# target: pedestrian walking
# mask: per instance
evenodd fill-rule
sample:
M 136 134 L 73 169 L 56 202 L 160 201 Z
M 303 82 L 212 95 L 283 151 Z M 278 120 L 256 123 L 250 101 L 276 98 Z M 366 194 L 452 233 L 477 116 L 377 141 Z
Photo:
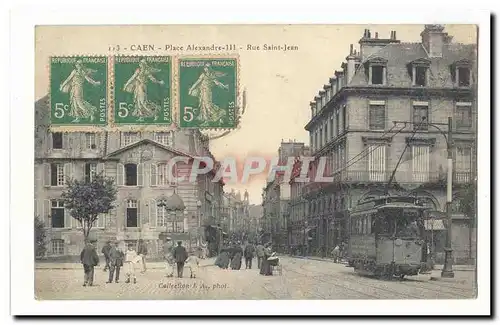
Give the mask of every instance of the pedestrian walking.
M 258 268 L 260 269 L 262 265 L 262 261 L 264 257 L 264 246 L 262 244 L 258 244 L 256 248 L 256 252 L 258 261 Z
M 90 242 L 86 242 L 85 246 L 82 251 L 80 255 L 80 259 L 84 269 L 84 281 L 83 286 L 92 286 L 94 278 L 94 267 L 99 264 L 99 259 L 94 245 Z
M 176 262 L 177 266 L 177 273 L 179 278 L 183 278 L 183 271 L 185 262 L 188 256 L 185 247 L 182 246 L 182 242 L 178 240 L 177 245 L 173 252 L 173 256 Z
M 334 249 L 331 251 L 333 252 L 331 252 L 334 263 L 338 263 L 340 259 L 340 249 L 339 245 L 336 245 Z
M 115 283 L 119 283 L 120 270 L 123 265 L 124 254 L 122 251 L 119 247 L 119 242 L 115 242 L 115 246 L 110 248 L 109 253 L 109 277 L 107 282 L 105 283 L 111 283 L 113 282 L 113 278 L 115 279 Z
M 146 256 L 148 252 L 147 249 L 147 244 L 142 240 L 144 239 L 139 239 L 137 253 L 141 258 L 140 260 L 141 266 L 141 274 L 144 274 L 146 271 Z
M 240 270 L 241 268 L 242 260 L 243 250 L 240 243 L 238 241 L 233 247 L 233 253 L 234 251 L 233 257 L 231 260 L 231 269 L 234 270 Z
M 107 240 L 106 245 L 104 245 L 101 251 L 101 253 L 103 253 L 105 259 L 105 263 L 106 263 L 104 268 L 103 271 L 107 271 L 110 267 L 109 261 L 110 262 L 109 252 L 112 247 L 111 245 L 111 241 Z
M 191 251 L 185 263 L 187 268 L 189 268 L 190 272 L 190 278 L 196 278 L 197 272 L 198 274 L 199 263 L 199 259 L 196 255 L 194 251 Z
M 175 260 L 173 257 L 173 252 L 174 246 L 173 248 L 173 243 L 170 238 L 168 238 L 165 244 L 164 250 L 166 263 L 165 268 L 166 266 L 165 272 L 166 270 L 166 277 L 173 277 L 174 273 L 175 265 Z
M 253 244 L 249 242 L 246 244 L 244 252 L 245 260 L 245 265 L 246 269 L 251 269 L 252 267 L 252 261 L 254 257 L 255 252 L 255 248 Z
M 132 277 L 134 285 L 137 282 L 136 277 L 135 271 L 135 267 L 136 263 L 140 262 L 140 256 L 138 256 L 133 244 L 129 244 L 128 249 L 125 256 L 125 262 L 127 279 L 126 279 L 125 283 L 130 283 Z

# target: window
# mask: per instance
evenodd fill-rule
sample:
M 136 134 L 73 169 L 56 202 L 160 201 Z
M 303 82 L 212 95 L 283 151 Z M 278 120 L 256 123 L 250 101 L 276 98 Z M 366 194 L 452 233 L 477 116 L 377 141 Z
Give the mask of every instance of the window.
M 428 104 L 423 102 L 415 102 L 413 108 L 413 127 L 415 131 L 415 129 L 422 130 L 427 130 L 428 128 L 428 124 L 427 124 L 429 120 L 428 113 Z
M 85 166 L 85 181 L 89 183 L 90 182 L 92 182 L 97 174 L 97 164 L 95 163 L 86 163 Z
M 325 123 L 324 130 L 324 140 L 325 144 L 328 143 L 328 138 L 329 140 L 328 133 L 328 123 Z
M 347 118 L 346 105 L 342 105 L 341 111 L 342 115 L 342 131 L 345 131 L 347 127 L 346 122 L 347 124 Z
M 322 138 L 323 134 L 323 130 L 322 126 L 319 130 L 319 144 L 318 149 L 322 148 L 323 146 L 323 140 Z
M 330 133 L 329 137 L 332 138 L 334 137 L 334 130 L 333 115 L 330 116 L 330 122 L 329 120 L 330 125 L 329 129 Z
M 96 139 L 96 134 L 94 133 L 87 133 L 85 134 L 86 144 L 86 148 L 89 149 L 95 149 L 97 148 Z
M 137 175 L 138 177 L 137 165 L 132 163 L 130 163 L 124 165 L 125 173 L 125 186 L 137 186 Z
M 50 164 L 50 166 L 51 186 L 64 186 L 65 182 L 64 165 L 65 164 Z
M 156 177 L 156 184 L 159 186 L 165 186 L 174 184 L 175 182 L 174 178 L 177 177 L 177 171 L 175 163 L 172 167 L 172 171 L 169 171 L 173 174 L 171 176 L 168 170 L 169 166 L 166 162 L 161 164 L 157 165 L 157 171 L 154 171 L 154 166 L 152 166 L 153 168 L 152 175 Z M 155 180 L 154 179 L 152 183 L 153 185 Z M 157 172 L 157 176 L 156 175 Z
M 64 202 L 61 200 L 51 200 L 51 227 L 54 228 L 64 228 L 65 226 L 65 213 Z
M 157 142 L 165 146 L 172 146 L 172 136 L 170 132 L 159 132 L 155 134 L 155 138 Z
M 381 182 L 385 181 L 385 176 L 386 154 L 386 150 L 385 146 L 381 145 L 369 145 L 368 150 L 368 165 L 369 179 L 370 181 Z
M 340 111 L 338 107 L 335 112 L 335 123 L 336 135 L 339 135 L 341 133 L 340 130 L 339 126 L 340 122 Z
M 60 239 L 52 239 L 51 242 L 51 254 L 54 255 L 64 255 L 64 240 Z
M 52 134 L 52 148 L 55 149 L 63 149 L 63 134 L 60 132 L 55 132 L 53 133 Z
M 470 69 L 466 67 L 461 67 L 457 68 L 457 74 L 458 86 L 461 87 L 469 87 L 471 83 L 470 73 Z
M 412 161 L 413 177 L 413 181 L 420 182 L 427 182 L 429 179 L 429 146 L 412 146 Z
M 371 66 L 371 84 L 376 85 L 383 85 L 384 83 L 384 74 L 385 68 L 384 66 L 374 65 L 376 66 Z
M 457 128 L 467 128 L 467 129 L 472 127 L 472 107 L 471 103 L 459 103 L 456 103 L 455 119 Z
M 166 208 L 165 206 L 157 206 L 156 217 L 157 217 L 156 224 L 157 227 L 166 227 L 169 217 L 169 213 Z
M 126 206 L 126 227 L 138 227 L 138 202 L 135 200 L 133 200 L 132 199 L 127 201 Z
M 422 86 L 422 87 L 426 86 L 427 76 L 427 67 L 420 66 L 416 66 L 418 67 L 415 67 L 415 72 L 414 85 L 418 86 Z
M 125 132 L 123 135 L 123 146 L 127 146 L 139 140 L 139 133 L 135 132 Z
M 456 150 L 456 167 L 455 167 L 457 172 L 462 172 L 466 171 L 469 172 L 471 171 L 472 161 L 472 153 L 471 155 L 472 149 L 469 147 L 457 147 Z
M 385 128 L 385 103 L 383 104 L 374 104 L 370 103 L 369 110 L 369 126 L 370 130 L 384 130 Z

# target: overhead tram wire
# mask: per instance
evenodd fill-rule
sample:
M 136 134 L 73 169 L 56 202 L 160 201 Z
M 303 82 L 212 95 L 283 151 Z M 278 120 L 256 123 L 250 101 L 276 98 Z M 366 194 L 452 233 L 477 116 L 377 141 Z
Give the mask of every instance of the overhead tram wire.
M 369 149 L 367 148 L 361 151 L 356 155 L 350 159 L 350 160 L 346 162 L 346 165 L 360 155 L 365 151 Z M 396 126 L 396 123 L 394 123 L 394 125 L 388 130 L 383 133 L 380 137 L 381 138 L 382 138 L 387 134 L 391 132 Z
M 363 159 L 371 153 L 380 147 L 384 145 L 380 144 L 371 149 L 371 151 L 369 148 L 365 149 L 359 153 L 354 157 L 347 162 L 345 166 L 341 168 L 334 172 L 334 174 L 342 171 L 356 163 Z M 406 128 L 407 124 L 408 123 L 404 123 L 404 126 L 397 131 L 391 136 L 388 138 L 391 140 L 404 129 Z M 354 161 L 353 160 L 358 156 L 368 150 L 370 151 L 368 152 Z M 394 127 L 397 124 L 395 123 Z
M 417 132 L 424 123 L 425 118 L 423 118 L 421 122 L 417 124 L 412 133 L 411 138 L 407 141 L 405 146 L 399 158 L 397 163 L 392 172 L 387 184 L 386 185 L 385 190 L 385 194 L 388 194 L 389 187 L 391 183 L 400 164 L 404 154 L 409 146 L 410 146 L 410 144 L 413 140 Z

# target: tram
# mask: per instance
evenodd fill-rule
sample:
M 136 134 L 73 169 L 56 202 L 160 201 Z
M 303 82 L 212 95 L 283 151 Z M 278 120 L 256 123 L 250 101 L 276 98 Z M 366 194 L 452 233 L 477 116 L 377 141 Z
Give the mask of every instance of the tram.
M 424 234 L 424 211 L 429 209 L 424 207 L 416 197 L 404 196 L 382 196 L 377 198 L 369 199 L 361 202 L 352 211 L 350 215 L 350 233 L 348 245 L 348 263 L 356 272 L 367 275 L 372 275 L 384 278 L 398 276 L 402 278 L 407 275 L 416 275 L 423 269 L 422 264 L 425 263 L 427 249 Z

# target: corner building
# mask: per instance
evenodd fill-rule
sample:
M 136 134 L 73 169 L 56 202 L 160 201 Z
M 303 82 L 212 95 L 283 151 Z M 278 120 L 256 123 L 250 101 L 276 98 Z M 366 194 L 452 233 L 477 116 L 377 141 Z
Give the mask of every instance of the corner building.
M 453 204 L 452 246 L 455 263 L 468 262 L 475 259 L 475 233 L 472 220 L 467 219 L 460 210 L 459 197 L 464 185 L 474 182 L 476 176 L 477 92 L 477 45 L 454 43 L 441 25 L 426 25 L 421 34 L 421 43 L 404 43 L 397 39 L 395 30 L 386 40 L 366 29 L 359 43 L 359 51 L 352 46 L 345 60 L 310 104 L 311 118 L 305 127 L 310 135 L 311 153 L 316 158 L 328 156 L 327 175 L 335 177 L 332 183 L 309 183 L 300 188 L 303 201 L 307 202 L 303 218 L 296 217 L 295 224 L 300 223 L 306 240 L 299 240 L 307 244 L 311 254 L 326 255 L 338 242 L 348 239 L 349 229 L 349 211 L 365 198 L 384 195 L 389 180 L 399 162 L 388 194 L 415 195 L 436 211 L 445 211 L 446 195 L 447 143 L 442 133 L 427 123 L 447 123 L 448 117 L 453 119 Z M 441 262 L 444 256 L 445 230 L 442 222 L 431 225 L 433 248 L 436 261 Z M 311 164 L 311 175 L 315 175 L 318 162 Z M 393 121 L 407 121 L 415 124 L 398 124 L 394 126 Z M 446 134 L 448 127 L 440 125 L 441 130 Z
M 165 234 L 175 240 L 182 240 L 186 246 L 196 245 L 198 236 L 204 236 L 207 229 L 218 224 L 222 208 L 223 182 L 213 183 L 214 171 L 198 176 L 197 182 L 191 183 L 188 180 L 193 158 L 197 156 L 211 156 L 208 146 L 208 139 L 197 131 L 166 128 L 164 132 L 116 132 L 86 133 L 81 132 L 63 133 L 49 132 L 50 109 L 47 96 L 35 102 L 35 215 L 43 219 L 47 232 L 47 257 L 78 255 L 83 247 L 83 234 L 77 221 L 71 217 L 60 199 L 67 178 L 88 179 L 101 172 L 107 177 L 113 178 L 118 188 L 116 207 L 107 214 L 101 215 L 91 231 L 91 238 L 97 240 L 98 253 L 107 240 L 117 240 L 135 244 L 138 239 L 144 239 L 148 246 L 148 255 L 154 256 L 163 254 L 163 242 L 160 238 Z M 169 178 L 167 172 L 167 163 L 171 157 L 181 156 L 189 159 L 189 164 L 177 163 L 174 172 L 176 176 L 187 176 L 184 181 L 177 183 Z M 169 209 L 176 209 L 176 213 L 169 212 Z M 162 202 L 166 207 L 158 206 Z

